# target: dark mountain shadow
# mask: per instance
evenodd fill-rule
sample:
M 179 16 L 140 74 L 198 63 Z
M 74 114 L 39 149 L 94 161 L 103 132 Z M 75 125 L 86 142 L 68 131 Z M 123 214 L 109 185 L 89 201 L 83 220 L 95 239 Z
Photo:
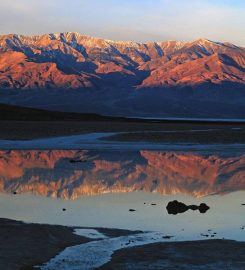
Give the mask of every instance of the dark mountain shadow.
M 100 74 L 102 73 L 96 74 L 100 77 L 97 79 L 92 79 L 93 83 L 97 86 L 98 90 L 101 86 L 101 85 L 108 89 L 119 88 L 128 88 L 128 89 L 132 88 L 132 89 L 143 81 L 151 73 L 148 71 L 142 71 L 138 70 L 135 74 L 129 74 L 122 72 L 112 72 L 105 74 Z
M 185 117 L 196 118 L 200 117 L 204 118 L 208 117 L 215 118 L 239 118 L 244 119 L 245 111 L 245 97 L 244 84 L 230 83 L 227 82 L 221 85 L 216 85 L 209 83 L 207 83 L 195 86 L 151 88 L 143 88 L 139 90 L 135 90 L 133 98 L 123 98 L 114 103 L 114 106 L 119 110 L 125 108 L 135 116 L 164 117 L 176 117 L 181 118 Z M 127 113 L 125 109 L 123 113 Z
M 137 90 L 133 87 L 137 80 L 136 76 L 119 73 L 110 74 L 102 74 L 100 78 L 92 80 L 97 88 L 91 89 L 82 88 L 77 90 L 53 89 L 48 89 L 42 91 L 34 90 L 16 91 L 18 90 L 0 90 L 0 98 L 3 103 L 9 104 L 9 103 L 23 106 L 40 108 L 51 110 L 96 113 L 107 115 L 126 116 L 155 117 L 176 117 L 181 118 L 185 117 L 192 118 L 237 118 L 244 119 L 245 111 L 245 90 L 243 84 L 225 82 L 219 85 L 207 83 L 194 86 L 146 88 L 138 89 Z M 107 84 L 100 85 L 102 80 L 105 80 L 112 85 L 109 89 Z
M 245 68 L 244 68 L 241 66 L 235 61 L 230 57 L 228 55 L 224 54 L 219 54 L 224 64 L 226 64 L 226 65 L 234 67 L 238 69 L 243 72 L 245 72 Z
M 58 69 L 65 73 L 66 74 L 70 75 L 71 74 L 78 75 L 82 73 L 82 72 L 91 73 L 95 73 L 96 68 L 97 70 L 97 65 L 89 61 L 82 62 L 78 62 L 76 57 L 70 54 L 68 54 L 64 53 L 57 49 L 58 50 L 53 50 L 49 52 L 51 55 L 44 54 L 38 55 L 40 54 L 34 54 L 30 56 L 29 61 L 39 63 L 56 63 Z

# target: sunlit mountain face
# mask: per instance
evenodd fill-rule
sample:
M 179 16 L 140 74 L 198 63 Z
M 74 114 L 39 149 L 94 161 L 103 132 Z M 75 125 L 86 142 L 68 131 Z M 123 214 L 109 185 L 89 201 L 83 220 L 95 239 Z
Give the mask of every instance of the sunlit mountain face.
M 189 42 L 168 41 L 147 43 L 123 42 L 100 39 L 69 32 L 36 36 L 6 35 L 0 36 L 0 91 L 2 102 L 25 106 L 64 111 L 95 112 L 102 114 L 133 116 L 168 116 L 189 117 L 194 115 L 198 117 L 210 116 L 211 117 L 242 118 L 244 114 L 245 97 L 244 93 L 245 81 L 245 49 L 229 43 L 223 43 L 202 39 Z
M 130 152 L 100 151 L 73 150 L 67 151 L 58 150 L 46 151 L 38 151 L 0 151 L 0 191 L 6 193 L 30 193 L 43 196 L 67 199 L 76 199 L 84 195 L 93 195 L 107 193 L 143 191 L 159 193 L 163 195 L 186 194 L 196 197 L 204 196 L 214 194 L 223 194 L 245 189 L 245 156 L 227 157 L 223 157 L 214 155 L 210 156 L 206 156 L 198 154 L 154 151 L 134 151 Z
M 0 78 L 1 87 L 25 89 L 32 88 L 96 88 L 101 84 L 108 87 L 115 85 L 134 86 L 138 88 L 147 87 L 160 87 L 164 85 L 192 85 L 205 82 L 219 83 L 224 81 L 228 82 L 245 83 L 245 49 L 232 44 L 215 42 L 205 39 L 201 39 L 190 42 L 167 41 L 146 43 L 122 42 L 100 39 L 81 35 L 77 33 L 59 33 L 32 37 L 17 35 L 8 35 L 0 36 L 1 73 Z M 117 82 L 116 78 L 124 78 L 124 82 Z

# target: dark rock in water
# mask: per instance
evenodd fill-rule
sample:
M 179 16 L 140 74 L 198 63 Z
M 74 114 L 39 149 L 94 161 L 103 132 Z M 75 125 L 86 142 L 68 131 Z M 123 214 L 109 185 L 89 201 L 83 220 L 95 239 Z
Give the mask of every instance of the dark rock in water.
M 63 208 L 62 211 L 66 211 L 66 208 Z
M 15 191 L 12 193 L 15 195 L 17 195 L 17 192 Z
M 155 206 L 158 204 L 153 203 L 150 205 Z
M 135 212 L 137 210 L 133 209 L 129 209 L 129 212 Z
M 245 206 L 245 204 L 240 204 L 243 206 Z
M 169 214 L 176 215 L 180 213 L 184 213 L 185 212 L 189 209 L 188 206 L 183 203 L 179 202 L 176 199 L 175 201 L 169 202 L 166 208 Z
M 72 159 L 71 158 L 70 163 L 79 163 L 86 162 L 84 160 L 80 160 Z
M 189 209 L 195 211 L 199 209 L 199 206 L 195 205 L 191 205 L 190 204 Z
M 194 211 L 199 210 L 200 213 L 205 213 L 211 208 L 204 203 L 200 204 L 200 206 L 194 205 L 189 205 L 189 206 L 181 202 L 179 202 L 176 200 L 174 201 L 169 202 L 166 208 L 168 212 L 168 214 L 176 215 L 182 213 L 183 213 L 189 210 L 193 210 Z
M 201 203 L 198 210 L 201 212 L 199 213 L 205 213 L 211 208 L 204 203 Z

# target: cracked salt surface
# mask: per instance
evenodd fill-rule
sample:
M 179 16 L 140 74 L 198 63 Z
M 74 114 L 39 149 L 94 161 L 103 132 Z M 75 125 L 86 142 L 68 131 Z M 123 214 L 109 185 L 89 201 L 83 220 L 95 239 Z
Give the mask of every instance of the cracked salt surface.
M 74 232 L 77 235 L 82 236 L 93 239 L 101 239 L 108 238 L 103 234 L 94 229 L 75 229 Z
M 130 247 L 139 246 L 152 243 L 162 242 L 166 242 L 162 233 L 156 232 L 147 232 L 138 234 L 113 238 L 106 238 L 102 240 L 94 241 L 88 243 L 66 248 L 65 250 L 58 255 L 43 266 L 41 266 L 41 270 L 56 270 L 60 269 L 67 270 L 87 270 L 96 268 L 101 266 L 110 261 L 113 253 L 117 250 Z M 80 233 L 83 233 L 81 229 Z M 89 233 L 87 231 L 85 234 Z
M 81 149 L 92 150 L 97 149 L 103 150 L 110 149 L 118 150 L 116 149 L 125 150 L 140 150 L 145 149 L 149 150 L 182 151 L 188 151 L 204 153 L 237 153 L 244 153 L 245 144 L 202 144 L 180 143 L 176 144 L 164 143 L 140 142 L 119 142 L 106 140 L 104 141 L 99 139 L 103 138 L 108 137 L 115 135 L 122 134 L 129 132 L 106 132 L 102 133 L 94 133 L 78 135 L 67 136 L 46 138 L 42 139 L 22 140 L 0 140 L 0 148 L 3 150 L 15 150 L 19 149 L 22 150 L 26 149 L 39 150 L 53 150 L 57 149 L 70 150 Z

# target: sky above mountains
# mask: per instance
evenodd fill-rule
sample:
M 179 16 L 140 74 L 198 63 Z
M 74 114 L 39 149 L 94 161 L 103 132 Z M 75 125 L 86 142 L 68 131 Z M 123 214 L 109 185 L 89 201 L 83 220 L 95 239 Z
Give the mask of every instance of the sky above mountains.
M 68 31 L 77 32 L 88 35 L 118 40 L 130 40 L 144 42 L 148 41 L 173 40 L 192 40 L 200 38 L 200 37 L 219 41 L 228 41 L 241 46 L 245 46 L 245 0 L 239 0 L 155 0 L 153 1 L 147 0 L 52 0 L 32 1 L 34 0 L 0 0 L 0 34 L 14 33 L 31 35 L 55 32 L 64 32 Z

